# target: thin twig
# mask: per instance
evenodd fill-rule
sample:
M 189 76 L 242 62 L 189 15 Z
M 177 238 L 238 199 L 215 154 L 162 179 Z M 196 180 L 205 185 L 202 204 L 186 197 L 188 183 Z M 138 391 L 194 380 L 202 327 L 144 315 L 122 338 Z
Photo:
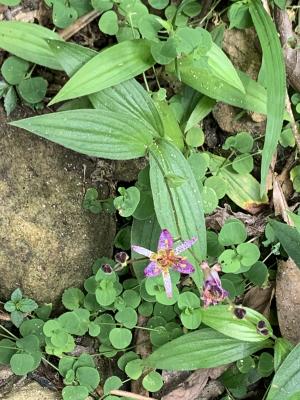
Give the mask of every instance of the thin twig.
M 150 398 L 151 397 L 146 397 L 141 395 L 129 392 L 121 390 L 114 390 L 110 391 L 111 396 L 112 395 L 121 396 L 133 399 L 140 400 L 149 400 Z
M 60 31 L 59 34 L 63 39 L 67 40 L 71 38 L 71 37 L 82 29 L 86 26 L 101 14 L 98 10 L 93 10 L 87 14 L 82 16 L 71 25 L 68 27 Z
M 294 135 L 298 150 L 300 153 L 300 133 L 296 122 L 292 111 L 291 104 L 288 93 L 286 90 L 286 109 L 289 114 L 291 119 L 290 123 L 293 134 Z

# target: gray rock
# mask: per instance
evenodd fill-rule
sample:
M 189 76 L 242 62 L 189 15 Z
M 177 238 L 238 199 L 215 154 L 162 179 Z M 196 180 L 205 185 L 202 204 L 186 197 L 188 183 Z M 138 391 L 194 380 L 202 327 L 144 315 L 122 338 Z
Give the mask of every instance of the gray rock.
M 30 382 L 30 383 L 20 388 L 15 389 L 5 397 L 4 398 L 4 399 L 11 400 L 60 400 L 61 398 L 60 394 L 57 392 L 53 392 L 46 388 L 41 387 L 38 383 L 34 382 Z
M 86 182 L 83 176 L 84 169 L 90 169 L 90 159 L 16 128 L 8 125 L 3 110 L 0 110 L 0 273 L 0 296 L 7 298 L 16 287 L 21 287 L 25 294 L 41 302 L 56 302 L 60 297 L 64 289 L 71 286 L 80 286 L 85 278 L 91 273 L 91 264 L 96 257 L 110 256 L 112 251 L 112 243 L 115 232 L 115 221 L 109 214 L 92 215 L 82 209 L 82 201 Z M 13 119 L 25 118 L 24 112 L 19 112 Z
M 261 48 L 254 28 L 244 29 L 245 30 L 233 29 L 227 29 L 224 34 L 223 44 L 222 45 L 223 49 L 230 59 L 235 67 L 241 70 L 247 74 L 253 79 L 256 80 L 261 66 Z M 266 122 L 266 116 L 264 115 L 252 112 L 247 112 L 241 116 L 240 114 L 241 110 L 230 105 L 220 102 L 219 101 L 213 110 L 213 115 L 221 129 L 226 132 L 235 133 L 243 131 L 247 131 L 251 133 L 260 134 L 264 133 Z

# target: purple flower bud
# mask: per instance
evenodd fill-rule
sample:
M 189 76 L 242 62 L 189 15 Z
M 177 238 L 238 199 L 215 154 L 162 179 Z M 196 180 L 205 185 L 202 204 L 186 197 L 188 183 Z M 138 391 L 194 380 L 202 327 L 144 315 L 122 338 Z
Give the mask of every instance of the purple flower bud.
M 103 264 L 101 267 L 101 268 L 104 273 L 111 274 L 113 271 L 112 267 L 108 264 Z
M 267 336 L 269 335 L 269 330 L 267 329 L 265 321 L 261 320 L 257 323 L 257 332 L 262 335 Z
M 244 308 L 240 307 L 235 307 L 234 310 L 234 315 L 239 319 L 243 319 L 246 315 L 246 310 Z
M 120 264 L 124 267 L 127 266 L 127 262 L 129 259 L 129 257 L 127 253 L 125 252 L 120 252 L 116 253 L 115 257 L 115 261 Z

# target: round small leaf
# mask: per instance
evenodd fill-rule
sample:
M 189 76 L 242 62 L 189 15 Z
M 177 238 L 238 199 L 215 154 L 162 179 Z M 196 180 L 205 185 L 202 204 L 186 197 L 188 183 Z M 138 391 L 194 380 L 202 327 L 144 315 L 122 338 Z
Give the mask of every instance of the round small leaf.
M 102 14 L 99 20 L 99 29 L 104 33 L 110 35 L 116 35 L 119 29 L 118 22 L 118 17 L 115 11 L 111 10 Z
M 222 266 L 222 271 L 225 272 L 229 272 L 233 273 L 239 270 L 241 264 L 240 262 L 240 258 L 237 253 L 233 250 L 231 249 L 227 249 L 219 256 L 218 261 Z
M 44 98 L 46 94 L 48 83 L 44 78 L 38 77 L 33 77 L 35 78 L 30 78 L 22 81 L 19 85 L 18 88 L 20 96 L 27 102 L 31 104 L 35 104 L 41 102 Z
M 84 386 L 65 386 L 62 391 L 63 399 L 66 400 L 86 400 L 89 394 L 88 389 Z
M 129 329 L 133 329 L 136 325 L 138 320 L 138 317 L 136 312 L 133 308 L 129 307 L 126 308 L 117 312 L 115 316 L 116 321 L 117 321 L 122 324 L 127 328 Z
M 209 214 L 213 212 L 216 208 L 218 205 L 218 198 L 216 193 L 212 188 L 205 186 L 203 189 L 202 196 L 203 206 L 205 214 Z
M 274 359 L 272 355 L 266 352 L 264 352 L 260 355 L 258 363 L 258 370 L 263 377 L 265 377 L 269 376 L 273 372 L 274 366 Z
M 136 290 L 130 289 L 124 291 L 122 296 L 127 306 L 130 307 L 134 308 L 134 309 L 138 307 L 141 301 L 141 298 L 139 294 Z
M 109 10 L 112 8 L 113 8 L 113 1 L 107 0 L 91 0 L 91 3 L 94 9 L 103 12 Z
M 258 260 L 251 268 L 251 269 L 244 273 L 245 277 L 251 281 L 254 285 L 261 286 L 267 281 L 268 277 L 268 269 L 266 265 L 262 262 Z
M 117 363 L 119 368 L 123 371 L 125 371 L 125 367 L 129 361 L 135 360 L 139 358 L 137 354 L 135 352 L 131 351 L 128 352 L 124 353 L 120 358 L 119 356 Z
M 226 221 L 221 230 L 219 234 L 219 242 L 224 246 L 228 246 L 242 243 L 246 240 L 247 236 L 247 232 L 245 227 L 243 223 L 240 221 L 236 219 L 231 219 Z
M 82 305 L 83 305 L 84 299 L 84 294 L 80 289 L 76 288 L 69 288 L 64 291 L 62 298 L 62 302 L 66 309 L 71 310 L 78 308 Z
M 11 368 L 14 374 L 17 375 L 21 375 L 19 376 L 25 375 L 30 372 L 34 369 L 35 361 L 31 354 L 22 353 L 20 354 L 15 354 L 11 357 L 10 362 Z
M 196 148 L 203 145 L 204 141 L 204 134 L 203 130 L 199 127 L 193 127 L 187 132 L 186 137 L 186 142 L 188 146 L 194 147 Z
M 220 199 L 224 197 L 226 193 L 227 188 L 227 184 L 225 180 L 218 176 L 210 176 L 212 177 L 208 177 L 205 181 L 205 186 L 210 188 L 214 190 L 216 194 L 218 199 Z
M 131 331 L 125 328 L 113 328 L 109 334 L 109 337 L 110 341 L 114 348 L 119 349 L 123 349 L 127 347 L 131 342 L 132 338 L 132 334 Z
M 62 29 L 67 27 L 78 18 L 78 14 L 75 8 L 71 7 L 68 7 L 64 2 L 56 1 L 55 1 L 53 5 L 52 16 L 53 23 L 59 28 L 63 28 Z
M 83 367 L 79 367 L 76 371 L 76 377 L 80 385 L 85 386 L 88 390 L 89 392 L 93 392 L 98 386 L 100 381 L 100 377 L 98 372 L 96 368 L 84 366 Z
M 241 257 L 241 264 L 245 266 L 251 266 L 257 262 L 260 256 L 260 252 L 258 246 L 253 243 L 241 243 L 237 248 L 237 252 Z
M 192 330 L 196 329 L 201 325 L 202 317 L 201 309 L 200 308 L 196 309 L 191 309 L 187 308 L 180 314 L 180 318 L 182 323 L 187 329 L 191 329 Z
M 153 311 L 153 304 L 145 301 L 141 303 L 138 309 L 139 314 L 145 317 L 150 317 L 152 315 Z
M 154 371 L 152 371 L 144 377 L 142 382 L 143 386 L 147 391 L 151 392 L 155 392 L 161 389 L 163 385 L 163 381 L 161 376 L 158 372 Z
M 1 72 L 3 76 L 3 77 L 8 83 L 12 85 L 16 85 L 18 84 L 24 79 L 29 68 L 29 63 L 26 61 L 18 57 L 14 56 L 9 56 L 3 63 L 1 67 Z
M 156 9 L 162 10 L 163 9 L 167 7 L 169 3 L 169 0 L 149 0 L 149 2 L 150 6 Z
M 252 155 L 251 155 L 247 153 L 239 155 L 233 160 L 232 165 L 233 169 L 238 173 L 243 175 L 244 174 L 250 173 L 252 171 L 254 164 Z
M 129 378 L 136 380 L 142 375 L 143 371 L 143 363 L 141 359 L 136 359 L 131 361 L 130 361 L 126 364 L 125 369 L 125 371 Z
M 184 292 L 179 295 L 178 302 L 178 308 L 182 310 L 188 307 L 188 308 L 192 309 L 200 307 L 200 300 L 198 296 L 191 292 Z
M 107 378 L 104 384 L 103 391 L 104 391 L 104 395 L 106 395 L 110 393 L 110 391 L 114 390 L 118 390 L 122 385 L 123 384 L 121 379 L 117 376 L 112 376 L 108 378 Z

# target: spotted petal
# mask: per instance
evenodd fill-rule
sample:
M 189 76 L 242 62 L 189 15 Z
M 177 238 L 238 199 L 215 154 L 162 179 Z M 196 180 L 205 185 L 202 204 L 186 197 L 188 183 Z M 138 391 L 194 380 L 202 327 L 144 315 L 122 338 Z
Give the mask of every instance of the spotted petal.
M 173 246 L 173 240 L 172 236 L 168 230 L 167 229 L 163 229 L 160 235 L 159 241 L 158 244 L 158 250 L 160 250 L 171 249 Z
M 161 272 L 161 270 L 156 262 L 150 262 L 146 268 L 145 268 L 144 272 L 145 276 L 149 277 L 153 277 L 159 275 Z
M 193 239 L 187 240 L 182 243 L 174 250 L 175 254 L 176 255 L 177 255 L 183 252 L 192 246 L 198 239 L 195 237 L 191 238 Z
M 132 250 L 140 254 L 145 256 L 146 257 L 150 258 L 154 253 L 150 250 L 140 246 L 133 245 L 132 248 Z
M 170 298 L 172 298 L 172 286 L 171 277 L 169 273 L 170 272 L 163 272 L 162 275 L 165 289 L 167 297 Z
M 192 264 L 191 264 L 185 259 L 181 259 L 173 268 L 173 269 L 181 273 L 186 274 L 190 274 L 194 272 L 195 270 Z

